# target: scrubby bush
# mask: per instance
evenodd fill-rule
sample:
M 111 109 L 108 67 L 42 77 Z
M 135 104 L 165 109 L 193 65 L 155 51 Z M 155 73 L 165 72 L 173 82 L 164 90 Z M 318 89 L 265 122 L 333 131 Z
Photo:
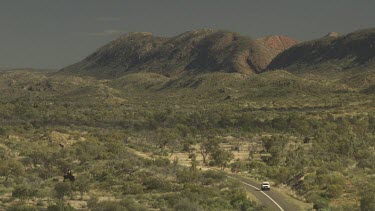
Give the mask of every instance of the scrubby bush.
M 71 186 L 69 182 L 60 182 L 56 184 L 54 188 L 56 196 L 59 199 L 63 199 L 65 195 L 66 196 L 70 196 L 72 194 L 72 190 Z
M 230 164 L 231 172 L 233 173 L 237 173 L 242 171 L 246 171 L 247 169 L 247 163 L 246 161 L 236 160 L 236 161 Z
M 180 183 L 186 183 L 195 182 L 199 180 L 201 175 L 197 170 L 193 169 L 185 169 L 178 171 L 176 175 L 177 177 L 177 181 Z
M 12 159 L 4 159 L 0 164 L 0 176 L 6 177 L 5 178 L 5 183 L 10 177 L 14 177 L 16 178 L 23 175 L 25 171 L 23 170 L 25 169 L 23 165 L 18 160 Z
M 162 178 L 158 176 L 154 176 L 152 177 L 144 178 L 143 182 L 143 186 L 144 186 L 146 190 L 152 190 L 167 191 L 171 191 L 173 186 L 173 184 L 168 180 L 164 178 Z
M 12 197 L 14 197 L 22 199 L 26 199 L 37 196 L 38 193 L 36 189 L 30 187 L 25 185 L 20 185 L 15 188 L 12 193 Z
M 317 193 L 309 193 L 311 194 L 307 197 L 307 201 L 311 203 L 313 203 L 313 208 L 317 210 L 323 210 L 321 211 L 328 209 L 329 205 L 329 200 L 327 198 L 323 197 Z
M 138 194 L 142 193 L 144 188 L 143 185 L 133 182 L 125 182 L 122 186 L 121 191 L 122 189 L 123 194 Z
M 238 210 L 248 211 L 253 210 L 254 210 L 254 203 L 250 201 L 247 197 L 246 191 L 245 191 L 241 189 L 234 189 L 236 190 L 231 190 L 231 192 L 229 194 L 230 202 L 233 207 Z
M 40 210 L 36 208 L 31 206 L 23 205 L 15 205 L 10 207 L 9 208 L 8 206 L 7 211 L 38 211 Z
M 189 199 L 185 198 L 179 200 L 178 201 L 173 207 L 174 210 L 177 211 L 201 211 L 203 210 L 199 205 L 195 203 L 190 201 Z
M 47 211 L 75 211 L 77 210 L 73 208 L 70 204 L 59 201 L 54 205 L 50 205 L 47 207 Z
M 89 204 L 89 208 L 93 211 L 146 211 L 147 209 L 134 201 L 135 200 L 128 199 L 124 199 L 126 200 L 118 201 L 106 201 L 98 202 L 95 200 L 90 202 Z
M 360 207 L 361 211 L 364 211 L 375 210 L 375 185 L 368 185 L 367 188 L 364 189 L 361 194 L 360 203 Z

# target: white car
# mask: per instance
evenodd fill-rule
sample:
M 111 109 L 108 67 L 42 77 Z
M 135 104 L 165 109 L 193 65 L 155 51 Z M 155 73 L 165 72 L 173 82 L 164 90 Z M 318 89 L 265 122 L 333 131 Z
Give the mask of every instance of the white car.
M 270 188 L 270 183 L 268 182 L 263 182 L 261 185 L 261 190 L 263 191 L 267 190 L 270 191 L 271 187 Z

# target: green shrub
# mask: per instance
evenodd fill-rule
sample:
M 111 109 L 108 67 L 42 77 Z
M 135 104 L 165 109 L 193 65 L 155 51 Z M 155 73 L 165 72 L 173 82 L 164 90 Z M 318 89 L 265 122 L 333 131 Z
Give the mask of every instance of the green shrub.
M 35 197 L 37 194 L 37 190 L 30 187 L 24 185 L 20 185 L 15 188 L 12 193 L 12 197 L 23 199 L 27 199 L 33 197 Z
M 167 158 L 157 158 L 154 160 L 154 164 L 157 166 L 162 167 L 169 166 L 170 164 L 170 160 Z
M 59 201 L 60 202 L 58 202 L 54 205 L 50 205 L 47 207 L 47 211 L 75 211 L 77 210 L 73 208 L 70 204 Z
M 229 192 L 229 194 L 230 202 L 232 206 L 238 210 L 254 210 L 255 204 L 248 199 L 245 191 L 241 189 L 235 189 Z
M 66 196 L 70 196 L 72 192 L 72 190 L 71 186 L 69 182 L 60 182 L 56 184 L 54 188 L 56 195 L 57 198 L 59 199 L 63 199 L 65 195 Z
M 172 190 L 173 184 L 172 186 L 171 182 L 166 179 L 159 177 L 155 176 L 153 177 L 145 178 L 143 182 L 143 184 L 146 190 L 155 190 L 164 191 L 168 191 Z
M 329 206 L 329 201 L 327 199 L 321 198 L 313 202 L 313 208 L 318 211 L 320 211 L 327 210 Z
M 323 210 L 328 209 L 329 205 L 329 201 L 328 199 L 323 197 L 317 193 L 312 193 L 307 197 L 307 201 L 311 203 L 313 203 L 313 208 L 317 210 Z
M 89 191 L 91 187 L 91 183 L 92 183 L 90 176 L 88 173 L 84 173 L 79 175 L 73 184 L 73 190 L 78 191 L 80 192 L 81 198 L 83 198 L 83 194 Z
M 125 194 L 139 194 L 143 192 L 143 188 L 145 188 L 140 184 L 133 182 L 125 182 L 122 187 L 121 189 L 124 195 Z
M 195 182 L 199 180 L 201 175 L 199 174 L 201 173 L 196 170 L 192 169 L 185 169 L 178 171 L 176 177 L 177 175 L 177 181 L 180 183 L 184 183 Z
M 247 169 L 247 163 L 244 161 L 243 161 L 238 160 L 230 164 L 231 172 L 234 173 L 240 172 L 242 171 L 246 171 Z
M 129 199 L 124 199 L 126 200 L 118 201 L 106 201 L 100 202 L 94 201 L 89 203 L 89 208 L 93 211 L 146 211 L 146 208 L 143 207 L 137 203 L 133 200 Z
M 173 206 L 173 208 L 176 211 L 199 211 L 203 210 L 199 205 L 195 203 L 190 201 L 189 199 L 185 198 L 181 199 Z
M 364 190 L 363 191 L 361 194 L 360 203 L 360 207 L 361 211 L 364 211 L 375 210 L 375 190 L 372 188 L 375 188 L 375 186 L 374 185 L 370 185 L 369 187 Z
M 205 178 L 210 178 L 218 181 L 223 179 L 227 177 L 226 176 L 225 172 L 212 170 L 210 170 L 202 172 L 202 176 Z
M 7 207 L 7 211 L 39 211 L 39 209 L 37 209 L 37 208 L 25 205 L 16 205 L 12 206 L 8 208 Z

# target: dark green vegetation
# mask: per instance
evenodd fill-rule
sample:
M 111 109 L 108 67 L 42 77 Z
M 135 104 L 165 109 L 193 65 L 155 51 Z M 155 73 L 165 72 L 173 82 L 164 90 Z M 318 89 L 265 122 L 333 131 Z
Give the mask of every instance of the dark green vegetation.
M 44 73 L 21 71 L 2 73 L 0 81 L 2 91 L 0 108 L 2 123 L 0 128 L 1 140 L 0 149 L 2 160 L 0 164 L 1 192 L 1 206 L 11 210 L 35 210 L 31 208 L 57 210 L 61 207 L 89 208 L 93 210 L 147 210 L 153 208 L 168 210 L 250 210 L 260 208 L 247 198 L 246 193 L 239 184 L 227 181 L 222 173 L 210 171 L 203 172 L 194 167 L 182 167 L 177 160 L 170 162 L 166 157 L 142 158 L 129 151 L 129 146 L 136 145 L 139 149 L 152 151 L 161 155 L 171 150 L 180 150 L 186 141 L 195 139 L 199 132 L 188 135 L 193 128 L 182 123 L 174 127 L 169 127 L 172 122 L 164 121 L 165 115 L 171 112 L 181 112 L 171 108 L 177 105 L 166 106 L 170 103 L 165 93 L 153 90 L 166 80 L 162 77 L 147 74 L 143 76 L 135 75 L 113 81 L 100 81 L 90 78 L 52 76 Z M 68 181 L 62 182 L 63 176 L 68 169 L 72 169 L 77 179 L 73 183 Z M 192 110 L 181 103 L 183 115 L 189 115 Z M 158 85 L 148 91 L 141 87 L 154 83 Z M 177 113 L 173 121 L 179 121 Z M 155 106 L 156 103 L 166 108 Z
M 86 201 L 90 197 L 103 197 L 132 200 L 133 205 L 147 208 L 156 207 L 170 209 L 176 206 L 192 206 L 213 210 L 223 207 L 236 210 L 240 206 L 232 201 L 236 194 L 224 188 L 233 186 L 224 181 L 222 176 L 179 166 L 177 160 L 170 164 L 168 160 L 158 159 L 154 161 L 138 157 L 128 150 L 128 146 L 162 155 L 169 152 L 189 150 L 193 144 L 215 139 L 223 141 L 222 137 L 230 135 L 238 139 L 244 139 L 249 143 L 263 143 L 258 148 L 249 151 L 249 157 L 233 164 L 234 169 L 249 172 L 254 176 L 267 177 L 279 183 L 285 183 L 314 203 L 345 198 L 355 201 L 360 199 L 361 185 L 372 182 L 370 175 L 374 173 L 374 114 L 373 105 L 374 95 L 363 91 L 366 87 L 353 87 L 341 80 L 311 76 L 302 77 L 283 71 L 274 71 L 248 77 L 240 74 L 216 73 L 172 79 L 153 73 L 136 73 L 112 81 L 89 78 L 52 76 L 41 73 L 11 72 L 1 75 L 1 118 L 3 122 L 1 128 L 1 156 L 2 194 L 13 193 L 13 199 L 25 200 L 39 197 L 41 205 L 46 206 L 45 197 L 80 200 L 80 191 Z M 61 182 L 62 176 L 67 169 L 73 169 L 78 180 L 73 184 Z M 220 159 L 216 150 L 207 157 L 207 166 L 211 160 Z M 88 206 L 123 206 L 120 204 L 112 205 L 89 201 Z M 201 201 L 199 194 L 212 198 L 213 202 Z M 244 197 L 240 203 L 250 207 L 254 206 Z M 177 203 L 176 198 L 186 198 L 186 205 Z M 59 182 L 52 182 L 53 178 L 60 178 Z M 211 164 L 223 167 L 220 162 Z
M 174 75 L 159 74 L 153 71 L 138 72 L 134 70 L 117 73 L 120 77 L 110 78 L 105 69 L 103 75 L 95 75 L 100 69 L 95 67 L 92 73 L 86 74 L 89 69 L 77 69 L 79 74 L 96 76 L 80 76 L 32 71 L 12 71 L 0 73 L 0 183 L 0 205 L 8 210 L 72 210 L 84 207 L 94 210 L 257 210 L 262 209 L 249 199 L 241 185 L 227 179 L 223 173 L 215 171 L 200 171 L 201 166 L 214 166 L 244 172 L 250 176 L 274 181 L 278 185 L 285 184 L 320 210 L 366 210 L 374 208 L 375 141 L 374 78 L 375 70 L 365 66 L 356 66 L 347 71 L 331 71 L 314 74 L 301 72 L 295 73 L 279 70 L 250 75 L 227 71 L 219 72 L 204 71 L 199 73 L 184 72 Z M 190 155 L 189 166 L 181 166 L 182 161 L 172 155 L 179 151 Z M 62 182 L 62 176 L 70 168 L 76 176 L 76 182 Z M 244 144 L 247 156 L 234 158 L 233 154 L 241 148 L 240 142 Z M 197 159 L 205 154 L 205 162 Z M 160 38 L 154 45 L 165 41 Z

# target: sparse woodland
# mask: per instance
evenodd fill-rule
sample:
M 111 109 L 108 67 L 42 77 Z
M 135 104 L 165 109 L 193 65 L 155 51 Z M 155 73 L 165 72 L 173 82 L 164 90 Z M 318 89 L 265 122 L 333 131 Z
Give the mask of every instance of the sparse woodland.
M 277 187 L 285 187 L 301 200 L 311 204 L 317 210 L 374 210 L 375 152 L 374 68 L 359 67 L 347 71 L 314 74 L 308 73 L 291 73 L 284 70 L 277 70 L 256 74 L 227 73 L 221 72 L 169 76 L 148 72 L 128 73 L 120 77 L 108 79 L 24 70 L 0 72 L 0 206 L 6 210 L 232 210 L 262 210 L 261 205 L 257 204 L 237 182 L 226 179 L 224 171 L 242 173 L 254 178 L 273 181 Z M 68 169 L 73 172 L 76 181 L 63 180 Z M 176 155 L 187 155 L 185 160 Z

